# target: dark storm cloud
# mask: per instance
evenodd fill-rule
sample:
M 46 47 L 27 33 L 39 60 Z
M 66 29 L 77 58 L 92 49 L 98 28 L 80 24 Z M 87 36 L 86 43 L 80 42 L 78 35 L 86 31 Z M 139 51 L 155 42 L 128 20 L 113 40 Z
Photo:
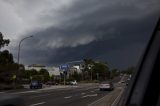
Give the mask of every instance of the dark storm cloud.
M 137 63 L 138 59 L 142 53 L 153 30 L 155 24 L 154 17 L 148 17 L 150 18 L 145 18 L 138 20 L 120 20 L 116 21 L 111 24 L 103 25 L 97 27 L 93 26 L 89 26 L 87 30 L 85 30 L 86 28 L 85 24 L 76 28 L 71 29 L 70 26 L 68 29 L 64 29 L 61 31 L 58 30 L 59 33 L 62 34 L 64 33 L 64 36 L 70 36 L 66 42 L 66 43 L 72 41 L 69 39 L 72 39 L 70 33 L 74 35 L 75 36 L 79 36 L 87 32 L 87 33 L 97 37 L 99 39 L 92 42 L 88 44 L 76 46 L 77 47 L 66 47 L 66 46 L 58 48 L 53 49 L 51 48 L 46 48 L 42 47 L 43 51 L 37 51 L 33 48 L 33 54 L 37 53 L 36 54 L 35 57 L 39 58 L 39 60 L 40 64 L 42 59 L 44 63 L 49 63 L 49 65 L 54 64 L 59 64 L 64 63 L 69 61 L 80 60 L 84 58 L 91 58 L 99 60 L 102 60 L 107 62 L 113 67 L 123 68 L 127 66 L 134 65 Z M 43 33 L 49 36 L 55 33 L 53 29 L 53 28 L 50 29 L 44 32 L 37 33 L 38 35 L 42 34 L 43 37 Z M 39 38 L 42 39 L 46 39 L 47 41 L 46 35 L 45 38 L 41 37 Z M 34 48 L 41 48 L 41 46 L 37 47 Z
M 127 21 L 117 22 L 120 24 L 114 27 L 118 30 L 115 31 L 119 31 L 122 33 L 115 35 L 115 34 L 117 33 L 108 33 L 108 31 L 103 30 L 103 39 L 91 43 L 86 45 L 79 46 L 75 48 L 67 48 L 59 49 L 56 58 L 50 59 L 51 63 L 55 61 L 58 63 L 60 63 L 63 61 L 60 60 L 64 60 L 63 62 L 68 61 L 72 61 L 76 58 L 78 60 L 89 57 L 89 58 L 93 58 L 98 60 L 102 60 L 107 62 L 113 67 L 118 66 L 116 67 L 122 68 L 131 65 L 136 65 L 134 64 L 138 62 L 138 59 L 141 55 L 144 50 L 147 43 L 151 35 L 150 35 L 153 29 L 154 24 L 150 24 L 153 22 L 149 22 L 149 19 L 147 19 L 142 21 L 138 24 L 135 24 L 135 23 L 131 21 L 131 22 L 128 21 L 130 27 L 128 29 L 128 24 L 126 25 L 123 23 Z M 107 34 L 112 34 L 114 35 L 117 37 L 111 39 L 107 39 Z M 139 27 L 136 26 L 140 24 L 144 25 L 143 26 Z M 112 27 L 114 25 L 113 23 Z
M 79 60 L 90 57 L 98 60 L 102 60 L 107 62 L 113 67 L 123 68 L 131 65 L 135 65 L 143 50 L 153 30 L 156 21 L 159 14 L 159 9 L 158 0 L 144 0 L 140 1 L 136 0 L 111 0 L 113 1 L 105 0 L 86 0 L 76 0 L 78 1 L 70 2 L 70 6 L 63 6 L 59 9 L 51 8 L 47 3 L 48 8 L 45 8 L 35 19 L 33 16 L 34 21 L 27 18 L 28 22 L 31 22 L 29 27 L 31 27 L 29 31 L 24 33 L 27 35 L 34 35 L 34 38 L 30 39 L 23 43 L 23 48 L 21 54 L 21 62 L 25 64 L 29 64 L 36 63 L 49 65 L 60 64 L 70 61 Z M 24 11 L 19 10 L 21 16 L 26 16 Z M 27 15 L 31 13 L 27 11 Z M 41 8 L 36 8 L 38 10 Z M 41 2 L 38 4 L 41 5 Z M 34 8 L 32 5 L 31 8 Z

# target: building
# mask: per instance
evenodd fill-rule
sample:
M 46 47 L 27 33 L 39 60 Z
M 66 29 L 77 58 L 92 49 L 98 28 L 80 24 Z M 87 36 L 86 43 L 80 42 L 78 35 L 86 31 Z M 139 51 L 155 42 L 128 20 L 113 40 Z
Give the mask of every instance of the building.
M 51 75 L 57 76 L 60 76 L 60 71 L 58 67 L 46 67 L 46 71 L 47 69 L 49 73 Z
M 33 70 L 40 71 L 42 69 L 46 69 L 49 73 L 50 75 L 59 76 L 60 76 L 60 71 L 58 67 L 53 67 L 55 66 L 51 67 L 50 67 L 42 65 L 36 64 L 31 64 L 33 65 L 25 66 L 25 70 L 30 70 L 35 69 Z
M 38 64 L 33 64 L 28 66 L 27 67 L 26 65 L 25 70 L 30 70 L 35 69 L 33 70 L 40 71 L 42 69 L 46 69 L 46 66 Z

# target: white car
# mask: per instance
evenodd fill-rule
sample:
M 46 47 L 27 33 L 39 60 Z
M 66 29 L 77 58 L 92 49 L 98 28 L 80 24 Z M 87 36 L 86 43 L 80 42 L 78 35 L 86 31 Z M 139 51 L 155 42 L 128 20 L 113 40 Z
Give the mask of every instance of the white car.
M 113 90 L 114 88 L 113 84 L 110 82 L 104 82 L 99 85 L 99 89 L 100 91 L 107 90 Z
M 75 79 L 74 81 L 70 81 L 70 85 L 77 85 L 77 81 Z

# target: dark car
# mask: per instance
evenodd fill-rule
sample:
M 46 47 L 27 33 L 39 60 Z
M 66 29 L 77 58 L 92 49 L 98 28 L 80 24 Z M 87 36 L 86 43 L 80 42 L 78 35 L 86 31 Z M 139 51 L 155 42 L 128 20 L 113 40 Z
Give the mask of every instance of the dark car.
M 32 81 L 30 84 L 30 89 L 36 88 L 39 89 L 37 88 L 42 88 L 42 83 L 41 83 L 38 81 Z
M 99 89 L 100 91 L 107 90 L 113 90 L 114 88 L 113 83 L 111 82 L 104 82 L 99 85 Z

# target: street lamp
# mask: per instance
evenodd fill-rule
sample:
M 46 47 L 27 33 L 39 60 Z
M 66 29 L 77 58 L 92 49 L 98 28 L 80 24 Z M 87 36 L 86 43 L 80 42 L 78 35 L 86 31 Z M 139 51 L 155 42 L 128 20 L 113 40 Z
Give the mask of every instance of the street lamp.
M 89 64 L 88 68 L 91 72 L 91 82 L 92 80 L 92 69 L 93 65 Z
M 19 43 L 18 56 L 18 63 L 19 65 L 20 55 L 20 49 L 22 41 L 24 41 L 24 40 L 32 37 L 34 36 L 28 36 L 30 37 L 26 37 L 22 39 L 21 40 Z

